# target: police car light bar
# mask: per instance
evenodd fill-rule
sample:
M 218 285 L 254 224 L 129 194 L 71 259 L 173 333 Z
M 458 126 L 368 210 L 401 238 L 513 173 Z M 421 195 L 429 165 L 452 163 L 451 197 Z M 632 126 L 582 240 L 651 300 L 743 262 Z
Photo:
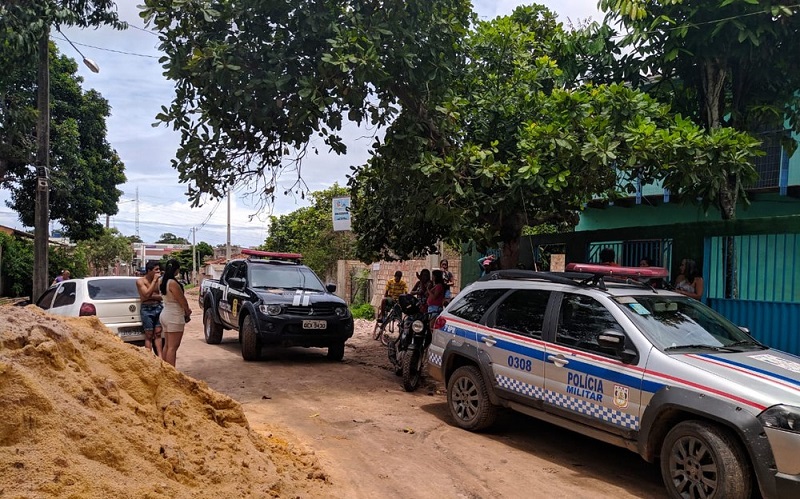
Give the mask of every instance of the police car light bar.
M 244 249 L 240 252 L 245 255 L 264 258 L 280 259 L 285 260 L 300 260 L 302 257 L 302 255 L 298 253 L 270 252 L 266 251 L 248 249 Z
M 626 267 L 597 264 L 570 263 L 566 265 L 566 271 L 595 274 L 596 275 L 633 278 L 647 278 L 651 279 L 668 277 L 668 272 L 666 268 L 658 267 Z

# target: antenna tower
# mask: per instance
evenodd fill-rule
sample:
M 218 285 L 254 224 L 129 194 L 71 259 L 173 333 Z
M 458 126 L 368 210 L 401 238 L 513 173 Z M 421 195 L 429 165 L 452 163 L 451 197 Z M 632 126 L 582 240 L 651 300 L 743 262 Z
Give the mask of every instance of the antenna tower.
M 136 194 L 135 219 L 135 235 L 138 239 L 139 235 L 139 191 L 137 186 L 136 190 Z

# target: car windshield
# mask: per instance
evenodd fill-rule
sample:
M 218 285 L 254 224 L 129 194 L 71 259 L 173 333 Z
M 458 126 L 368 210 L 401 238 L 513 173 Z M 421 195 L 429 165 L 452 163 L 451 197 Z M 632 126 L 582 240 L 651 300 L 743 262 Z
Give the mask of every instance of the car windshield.
M 324 292 L 326 288 L 313 271 L 306 267 L 275 265 L 251 265 L 249 271 L 249 282 L 251 287 L 260 288 L 299 289 Z
M 136 279 L 129 278 L 123 279 L 95 279 L 87 281 L 87 287 L 90 298 L 94 300 L 136 299 L 140 299 L 136 284 Z
M 682 296 L 660 295 L 641 295 L 639 296 L 619 296 L 614 299 L 626 314 L 651 341 L 658 348 L 665 351 L 672 351 L 698 349 L 718 350 L 733 347 L 737 349 L 763 348 L 749 335 L 710 308 L 697 301 Z

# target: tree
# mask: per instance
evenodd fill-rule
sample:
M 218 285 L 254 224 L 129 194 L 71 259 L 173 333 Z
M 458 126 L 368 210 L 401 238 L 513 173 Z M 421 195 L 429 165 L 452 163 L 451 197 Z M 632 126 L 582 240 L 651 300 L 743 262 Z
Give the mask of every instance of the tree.
M 92 240 L 83 241 L 78 244 L 78 248 L 83 251 L 94 275 L 105 275 L 109 267 L 113 265 L 117 262 L 130 262 L 133 257 L 133 250 L 129 240 L 116 229 L 104 229 L 101 236 Z
M 332 275 L 336 269 L 336 262 L 340 259 L 354 259 L 355 238 L 351 232 L 333 231 L 332 212 L 332 198 L 348 195 L 347 189 L 335 183 L 331 188 L 311 193 L 312 205 L 278 217 L 272 216 L 270 220 L 270 232 L 260 249 L 270 251 L 295 252 L 303 254 L 303 262 L 324 278 Z
M 184 275 L 188 274 L 191 271 L 193 262 L 196 264 L 194 271 L 198 271 L 202 265 L 203 259 L 207 256 L 211 256 L 215 253 L 213 249 L 207 242 L 200 242 L 193 248 L 176 251 L 164 256 L 161 261 L 162 268 L 165 266 L 167 261 L 172 258 L 177 259 L 180 263 L 181 268 Z
M 727 127 L 744 132 L 783 129 L 786 117 L 794 133 L 800 133 L 800 64 L 792 49 L 800 44 L 800 7 L 795 2 L 775 0 L 671 0 L 667 2 L 643 0 L 601 0 L 600 6 L 608 11 L 608 19 L 624 26 L 630 32 L 621 45 L 630 50 L 625 64 L 649 75 L 648 92 L 709 130 Z M 715 205 L 725 220 L 735 219 L 737 200 L 747 200 L 744 188 L 752 180 L 753 171 L 724 169 L 717 170 L 714 181 L 718 189 L 713 198 L 704 190 L 706 206 Z M 790 153 L 796 148 L 796 141 L 786 136 L 784 142 Z M 691 182 L 686 182 L 683 191 L 695 198 Z
M 670 115 L 668 108 L 643 93 L 620 85 L 585 85 L 568 88 L 554 59 L 550 57 L 563 35 L 546 9 L 537 6 L 520 8 L 510 16 L 480 23 L 466 41 L 469 63 L 453 80 L 461 84 L 437 109 L 445 118 L 452 147 L 434 151 L 426 137 L 409 135 L 403 115 L 392 125 L 367 165 L 357 169 L 351 180 L 354 228 L 358 235 L 358 256 L 364 260 L 405 258 L 434 251 L 439 238 L 454 244 L 472 239 L 481 248 L 503 245 L 502 267 L 513 268 L 518 261 L 519 241 L 524 226 L 575 222 L 582 206 L 594 196 L 617 197 L 624 191 L 626 180 L 664 178 L 675 170 L 676 165 L 704 154 L 697 142 L 709 139 L 695 124 Z M 727 144 L 731 151 L 749 153 L 746 138 L 735 134 Z
M 136 235 L 131 235 L 133 236 L 127 236 L 128 240 L 133 244 L 134 243 L 143 243 L 143 241 L 140 237 Z
M 1 281 L 6 284 L 2 291 L 6 293 L 10 292 L 14 296 L 30 296 L 32 292 L 33 242 L 28 239 L 17 238 L 4 233 L 0 233 L 0 273 L 2 277 Z M 87 259 L 80 248 L 50 246 L 49 251 L 49 264 L 48 275 L 54 277 L 60 274 L 62 269 L 69 269 L 74 277 L 81 277 L 88 274 Z M 33 301 L 39 297 L 31 296 Z
M 81 89 L 75 61 L 64 56 L 58 56 L 55 46 L 51 43 L 51 84 L 52 108 L 51 143 L 52 159 L 51 186 L 51 218 L 59 221 L 68 237 L 75 240 L 87 239 L 101 232 L 102 225 L 96 221 L 100 214 L 117 214 L 117 203 L 122 193 L 117 186 L 125 182 L 124 165 L 106 140 L 106 118 L 111 114 L 108 102 L 94 90 L 86 92 Z M 18 213 L 21 222 L 27 226 L 34 226 L 35 199 L 36 175 L 28 157 L 19 162 L 7 157 L 8 168 L 3 184 L 11 190 L 11 201 L 7 204 Z M 27 105 L 35 109 L 35 94 L 29 93 Z M 31 66 L 29 73 L 31 81 L 35 80 L 35 66 Z
M 5 2 L 0 8 L 0 32 L 4 36 L 0 48 L 0 59 L 7 70 L 0 77 L 0 173 L 0 186 L 11 189 L 12 200 L 9 206 L 19 213 L 20 219 L 25 225 L 33 226 L 36 174 L 34 170 L 36 103 L 37 44 L 53 25 L 85 27 L 107 25 L 117 28 L 126 27 L 118 19 L 114 3 L 106 0 L 45 0 L 38 2 Z M 51 218 L 60 221 L 69 237 L 76 239 L 89 238 L 102 227 L 96 222 L 98 214 L 115 214 L 120 193 L 116 186 L 125 181 L 122 163 L 106 141 L 105 119 L 111 114 L 108 104 L 96 91 L 84 92 L 80 86 L 82 79 L 76 75 L 77 66 L 72 59 L 59 55 L 51 43 L 51 177 Z
M 666 2 L 647 0 L 601 0 L 599 5 L 608 12 L 607 19 L 625 27 L 629 34 L 622 42 L 627 54 L 625 64 L 648 76 L 647 91 L 713 133 L 726 127 L 743 132 L 777 131 L 786 150 L 791 154 L 797 146 L 795 139 L 784 132 L 785 121 L 795 134 L 800 133 L 800 63 L 795 53 L 800 43 L 800 6 L 795 2 L 779 0 L 671 0 Z M 690 199 L 701 198 L 705 207 L 716 206 L 724 220 L 735 219 L 738 200 L 748 202 L 745 187 L 756 178 L 752 168 L 734 160 L 709 170 L 702 165 L 698 170 L 688 169 L 673 188 Z M 726 297 L 737 297 L 733 239 L 727 241 Z
M 185 238 L 179 237 L 171 233 L 163 233 L 160 237 L 156 242 L 156 244 L 172 244 L 187 245 L 191 243 Z
M 304 190 L 299 163 L 308 151 L 317 149 L 308 142 L 317 137 L 336 154 L 347 151 L 339 132 L 345 120 L 385 127 L 401 112 L 411 114 L 435 141 L 446 141 L 431 118 L 431 97 L 446 91 L 456 66 L 461 63 L 460 41 L 473 14 L 469 0 L 369 0 L 266 2 L 255 0 L 213 3 L 146 0 L 142 16 L 160 31 L 166 78 L 175 81 L 176 99 L 157 116 L 159 121 L 181 131 L 181 145 L 173 162 L 181 181 L 189 183 L 189 197 L 196 206 L 204 192 L 220 198 L 234 182 L 250 182 L 267 201 L 275 198 L 277 177 L 286 170 L 297 172 L 296 190 Z

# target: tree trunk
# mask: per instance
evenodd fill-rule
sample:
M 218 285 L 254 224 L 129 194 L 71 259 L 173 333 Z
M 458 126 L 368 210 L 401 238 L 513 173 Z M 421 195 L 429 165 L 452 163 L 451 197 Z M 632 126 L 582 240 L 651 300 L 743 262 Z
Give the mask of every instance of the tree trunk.
M 701 68 L 701 75 L 703 90 L 703 116 L 709 131 L 722 127 L 722 103 L 725 81 L 728 76 L 728 70 L 725 61 L 716 59 L 702 61 Z M 722 171 L 718 173 L 725 176 L 725 180 L 722 184 L 719 194 L 718 206 L 722 220 L 734 220 L 736 215 L 737 198 L 740 180 L 738 176 Z M 738 277 L 736 271 L 736 257 L 734 237 L 725 237 L 723 245 L 723 255 L 725 283 L 725 297 L 731 299 L 738 299 Z
M 502 253 L 500 261 L 501 268 L 506 269 L 512 269 L 516 268 L 519 262 L 520 250 L 520 240 L 524 223 L 524 215 L 521 213 L 514 213 L 507 216 L 502 220 L 500 234 L 502 242 Z

